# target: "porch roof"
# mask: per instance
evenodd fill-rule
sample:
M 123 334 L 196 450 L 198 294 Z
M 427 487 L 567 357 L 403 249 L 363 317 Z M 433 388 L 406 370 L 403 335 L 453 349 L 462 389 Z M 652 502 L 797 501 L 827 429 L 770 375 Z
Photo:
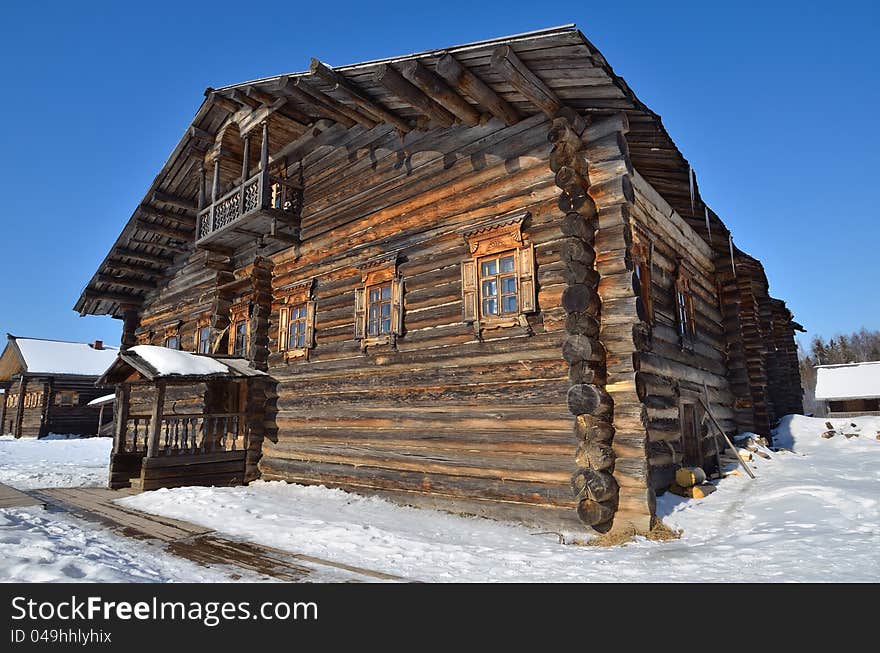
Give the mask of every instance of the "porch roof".
M 197 354 L 151 345 L 139 345 L 120 352 L 117 358 L 98 381 L 97 385 L 112 385 L 130 377 L 133 371 L 149 381 L 161 379 L 184 381 L 220 378 L 241 378 L 265 376 L 265 372 L 251 368 L 246 359 Z

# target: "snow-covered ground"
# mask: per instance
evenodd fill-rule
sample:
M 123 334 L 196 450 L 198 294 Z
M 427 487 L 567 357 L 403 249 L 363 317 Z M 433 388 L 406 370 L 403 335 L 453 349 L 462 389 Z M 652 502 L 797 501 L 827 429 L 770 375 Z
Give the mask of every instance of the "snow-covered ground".
M 119 536 L 106 529 L 78 519 L 38 508 L 0 508 L 0 582 L 222 582 L 231 580 L 230 569 L 203 567 L 165 552 L 158 546 Z M 106 486 L 111 438 L 69 439 L 59 436 L 38 440 L 0 437 L 0 481 L 22 490 L 51 487 Z M 245 580 L 261 580 L 241 573 L 237 571 Z
M 793 449 L 753 462 L 757 481 L 742 475 L 726 477 L 716 492 L 703 500 L 685 500 L 667 493 L 658 500 L 658 510 L 667 525 L 684 530 L 681 540 L 654 542 L 640 539 L 628 545 L 608 548 L 562 545 L 554 536 L 516 525 L 397 506 L 377 498 L 367 498 L 321 487 L 306 487 L 276 482 L 257 482 L 248 487 L 228 488 L 195 487 L 155 491 L 121 499 L 122 504 L 145 511 L 185 519 L 243 539 L 425 581 L 726 581 L 880 581 L 880 442 L 874 437 L 880 429 L 880 417 L 832 421 L 837 428 L 854 421 L 861 437 L 821 439 L 825 420 L 795 416 L 786 418 L 778 429 L 776 445 Z
M 23 490 L 40 488 L 57 487 L 106 486 L 112 438 L 103 437 L 66 439 L 62 436 L 52 436 L 42 439 L 16 439 L 11 436 L 1 436 L 0 441 L 0 482 Z

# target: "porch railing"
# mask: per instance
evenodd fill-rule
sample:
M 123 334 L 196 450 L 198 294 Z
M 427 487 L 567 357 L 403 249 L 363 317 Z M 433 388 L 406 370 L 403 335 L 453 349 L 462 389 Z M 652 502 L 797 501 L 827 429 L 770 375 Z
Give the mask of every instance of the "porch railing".
M 248 443 L 248 431 L 244 413 L 210 413 L 206 414 L 170 414 L 162 416 L 155 448 L 153 455 L 157 457 L 173 455 L 195 455 L 246 450 Z M 151 417 L 147 415 L 129 415 L 119 448 L 120 452 L 147 454 L 149 450 L 149 441 L 151 433 Z
M 215 232 L 260 210 L 273 209 L 293 214 L 296 208 L 298 188 L 289 181 L 260 171 L 198 213 L 198 229 L 197 240 L 203 239 Z

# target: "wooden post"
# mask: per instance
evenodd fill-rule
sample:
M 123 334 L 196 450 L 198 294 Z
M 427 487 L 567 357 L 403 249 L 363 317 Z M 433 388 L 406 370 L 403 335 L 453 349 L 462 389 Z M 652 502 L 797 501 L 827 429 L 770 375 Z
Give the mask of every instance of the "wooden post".
M 198 166 L 198 208 L 201 212 L 205 207 L 207 201 L 206 192 L 206 174 L 203 160 L 200 160 Z
M 148 458 L 156 457 L 157 453 L 161 428 L 164 405 L 165 389 L 165 381 L 158 381 L 156 388 L 156 395 L 152 410 L 149 431 L 147 454 Z
M 99 413 L 98 426 L 96 435 L 100 435 L 101 428 L 103 421 L 103 417 L 105 406 L 106 405 L 102 403 L 99 408 Z
M 269 155 L 269 128 L 268 121 L 262 121 L 262 138 L 260 158 L 260 207 L 264 209 L 267 205 L 267 199 L 269 196 L 269 177 L 268 173 Z
M 129 384 L 119 384 L 116 389 L 116 396 L 114 408 L 114 434 L 113 453 L 115 454 L 124 452 L 124 440 L 127 430 L 128 414 L 129 410 L 130 388 Z
M 212 232 L 215 228 L 215 221 L 214 223 L 216 201 L 219 194 L 220 176 L 220 170 L 219 155 L 214 162 L 214 167 L 212 185 L 211 200 L 210 223 L 210 229 Z
M 20 438 L 23 418 L 24 406 L 24 397 L 27 386 L 26 376 L 22 373 L 20 378 L 18 398 L 18 402 L 16 411 L 15 422 L 13 425 L 13 434 L 16 438 Z
M 249 177 L 250 142 L 250 132 L 244 136 L 243 147 L 243 157 L 242 164 L 241 185 L 239 191 L 240 196 L 239 200 L 240 204 L 240 213 L 245 214 L 245 184 Z
M 51 400 L 53 396 L 53 382 L 51 378 L 43 384 L 43 388 L 41 410 L 41 419 L 40 428 L 38 434 L 38 438 L 48 434 L 49 418 L 52 404 Z

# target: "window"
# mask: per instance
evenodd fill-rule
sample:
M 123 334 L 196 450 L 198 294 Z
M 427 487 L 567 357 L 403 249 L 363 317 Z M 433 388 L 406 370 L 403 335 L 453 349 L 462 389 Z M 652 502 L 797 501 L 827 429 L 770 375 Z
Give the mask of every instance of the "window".
M 211 326 L 202 326 L 198 328 L 196 336 L 196 352 L 202 354 L 211 354 Z
M 371 345 L 384 344 L 396 345 L 396 338 L 403 336 L 403 298 L 404 290 L 403 281 L 399 276 L 397 270 L 397 253 L 370 260 L 360 267 L 362 285 L 355 290 L 355 338 L 361 341 L 362 350 Z
M 311 298 L 315 280 L 311 279 L 277 291 L 276 302 L 280 302 L 279 313 L 278 344 L 278 350 L 284 353 L 286 361 L 294 358 L 308 358 L 309 350 L 314 347 L 314 331 L 316 304 Z
M 373 286 L 367 289 L 368 309 L 367 336 L 375 336 L 392 333 L 391 322 L 391 300 L 392 292 L 390 283 L 386 284 Z
M 514 252 L 507 252 L 503 254 L 480 258 L 480 287 L 481 313 L 483 317 L 506 315 L 515 315 L 519 313 L 518 289 L 516 265 L 516 257 Z
M 510 217 L 482 223 L 462 232 L 468 245 L 472 258 L 462 262 L 462 315 L 465 322 L 473 324 L 475 333 L 480 338 L 483 329 L 514 326 L 520 325 L 528 335 L 532 332 L 525 314 L 537 312 L 534 247 L 522 232 L 522 223 L 530 214 L 523 213 Z
M 645 316 L 646 321 L 653 322 L 653 294 L 652 289 L 653 243 L 647 246 L 643 243 L 637 243 L 633 245 L 633 254 L 634 274 L 638 284 L 641 301 Z
M 675 303 L 677 328 L 681 344 L 683 348 L 692 348 L 694 339 L 696 335 L 696 328 L 693 298 L 690 286 L 690 280 L 682 268 L 679 268 L 678 278 L 675 285 Z
M 75 392 L 61 392 L 60 394 L 59 405 L 65 407 L 71 407 L 75 405 Z
M 170 336 L 167 336 L 164 341 L 164 347 L 175 350 L 180 349 L 180 339 L 178 335 L 174 335 Z
M 247 351 L 248 327 L 248 322 L 245 318 L 237 321 L 233 325 L 233 334 L 232 355 L 239 357 L 247 357 Z

